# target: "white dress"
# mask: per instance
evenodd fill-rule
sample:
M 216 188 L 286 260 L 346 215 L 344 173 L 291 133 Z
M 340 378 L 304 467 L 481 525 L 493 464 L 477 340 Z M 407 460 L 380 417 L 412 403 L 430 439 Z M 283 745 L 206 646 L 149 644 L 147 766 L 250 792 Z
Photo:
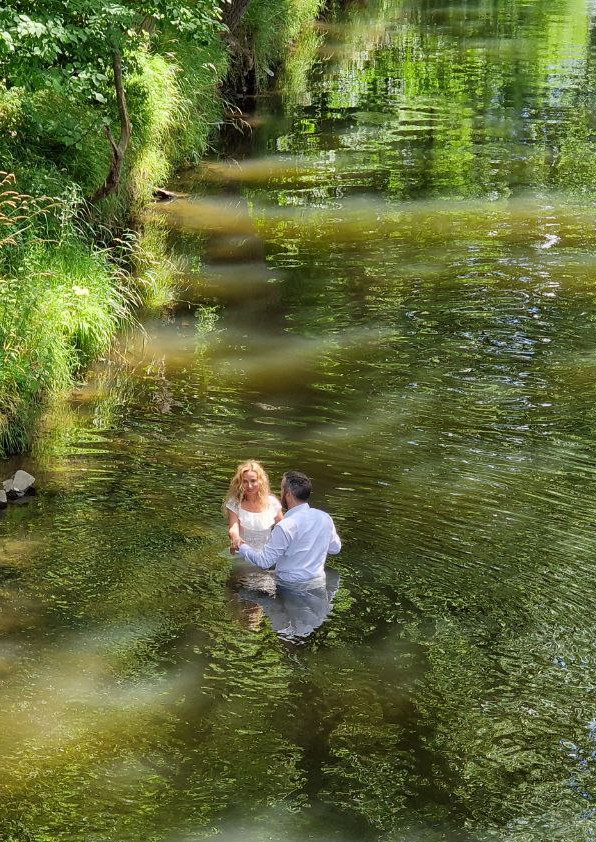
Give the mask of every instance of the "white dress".
M 238 515 L 240 526 L 240 538 L 253 548 L 259 550 L 263 548 L 270 536 L 277 515 L 281 510 L 281 505 L 278 499 L 273 495 L 269 495 L 266 510 L 259 512 L 246 511 L 238 501 L 229 499 L 226 504 L 226 508 Z

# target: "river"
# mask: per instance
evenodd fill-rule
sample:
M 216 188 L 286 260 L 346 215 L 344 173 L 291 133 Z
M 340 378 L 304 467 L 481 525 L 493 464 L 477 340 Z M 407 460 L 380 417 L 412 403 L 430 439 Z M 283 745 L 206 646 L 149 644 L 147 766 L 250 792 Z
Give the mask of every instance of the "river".
M 5 476 L 21 464 L 35 474 L 40 492 L 25 505 L 10 507 L 0 521 L 1 825 L 6 842 L 189 842 L 201 839 L 291 842 L 536 842 L 593 840 L 596 829 L 596 530 L 596 252 L 595 25 L 591 0 L 370 0 L 347 5 L 306 32 L 267 96 L 224 137 L 211 160 L 181 174 L 172 188 L 187 196 L 154 209 L 169 235 L 167 259 L 182 275 L 177 306 L 129 331 L 67 401 L 55 401 L 31 456 L 1 465 Z M 344 543 L 323 611 L 292 635 L 295 608 L 264 597 L 234 587 L 220 506 L 234 467 L 245 458 L 262 459 L 276 489 L 284 469 L 302 469 L 314 479 L 313 503 L 332 513 Z

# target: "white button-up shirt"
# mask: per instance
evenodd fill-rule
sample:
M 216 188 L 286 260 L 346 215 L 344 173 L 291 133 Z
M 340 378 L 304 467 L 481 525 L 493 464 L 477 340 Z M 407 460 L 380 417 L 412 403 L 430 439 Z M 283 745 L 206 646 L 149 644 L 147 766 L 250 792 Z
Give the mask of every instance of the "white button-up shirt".
M 254 550 L 246 544 L 242 544 L 238 552 L 249 562 L 264 569 L 276 566 L 276 577 L 283 582 L 302 582 L 324 577 L 324 566 L 327 554 L 338 554 L 341 548 L 341 542 L 337 534 L 332 518 L 325 512 L 310 507 L 308 503 L 302 503 L 288 510 L 284 517 L 273 529 L 269 540 L 261 551 Z

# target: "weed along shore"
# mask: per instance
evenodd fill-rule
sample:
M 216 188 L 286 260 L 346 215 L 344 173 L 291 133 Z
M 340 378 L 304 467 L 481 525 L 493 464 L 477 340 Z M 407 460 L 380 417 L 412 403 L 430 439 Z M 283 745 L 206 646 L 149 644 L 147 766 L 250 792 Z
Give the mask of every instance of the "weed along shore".
M 116 4 L 86 0 L 72 11 L 56 0 L 8 1 L 0 11 L 0 419 L 0 459 L 28 448 L 39 415 L 49 396 L 70 387 L 89 363 L 108 350 L 115 334 L 139 309 L 158 310 L 176 300 L 176 271 L 165 256 L 167 231 L 159 219 L 145 213 L 155 194 L 180 167 L 200 162 L 215 129 L 225 120 L 237 91 L 255 92 L 265 85 L 283 56 L 298 42 L 301 30 L 319 15 L 322 0 L 223 0 L 122 2 Z

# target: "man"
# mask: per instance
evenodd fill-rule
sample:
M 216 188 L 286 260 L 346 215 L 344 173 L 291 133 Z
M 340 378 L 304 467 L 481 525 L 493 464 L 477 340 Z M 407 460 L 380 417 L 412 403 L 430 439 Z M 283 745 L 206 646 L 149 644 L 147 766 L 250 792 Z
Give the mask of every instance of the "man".
M 281 487 L 281 501 L 286 513 L 280 522 L 274 526 L 269 540 L 261 551 L 254 550 L 245 543 L 241 544 L 238 553 L 250 563 L 265 569 L 276 566 L 276 578 L 283 583 L 299 583 L 325 579 L 324 567 L 327 554 L 338 554 L 342 546 L 332 519 L 327 513 L 310 507 L 308 503 L 312 488 L 311 481 L 303 473 L 291 471 L 284 474 Z

